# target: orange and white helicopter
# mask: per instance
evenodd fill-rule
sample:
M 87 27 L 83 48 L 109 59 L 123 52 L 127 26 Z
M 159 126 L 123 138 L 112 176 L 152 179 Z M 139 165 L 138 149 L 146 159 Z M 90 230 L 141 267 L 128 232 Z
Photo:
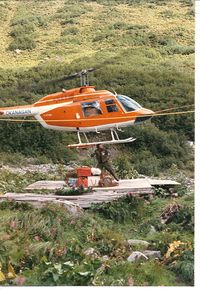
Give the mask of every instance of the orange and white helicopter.
M 143 107 L 129 97 L 111 92 L 107 90 L 95 90 L 95 87 L 89 85 L 88 77 L 88 73 L 93 71 L 95 69 L 91 68 L 62 78 L 62 81 L 78 77 L 80 77 L 81 83 L 80 87 L 71 89 L 48 95 L 31 105 L 20 106 L 0 108 L 0 113 L 1 117 L 9 118 L 14 117 L 23 117 L 32 116 L 44 127 L 48 129 L 77 132 L 79 144 L 67 145 L 71 148 L 82 148 L 100 144 L 113 144 L 133 142 L 135 139 L 132 137 L 125 139 L 120 139 L 117 133 L 123 127 L 139 124 L 152 117 L 154 112 Z M 87 132 L 94 132 L 98 133 L 106 130 L 110 130 L 112 139 L 108 141 L 94 142 L 89 142 L 89 141 L 86 135 Z M 80 132 L 85 136 L 85 142 L 82 142 Z

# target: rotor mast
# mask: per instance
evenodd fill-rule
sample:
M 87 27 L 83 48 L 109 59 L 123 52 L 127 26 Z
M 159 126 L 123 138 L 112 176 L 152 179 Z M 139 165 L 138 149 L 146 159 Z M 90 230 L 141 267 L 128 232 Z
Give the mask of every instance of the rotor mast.
M 78 73 L 80 77 L 81 86 L 89 86 L 89 79 L 88 75 L 89 71 L 85 69 L 83 70 Z

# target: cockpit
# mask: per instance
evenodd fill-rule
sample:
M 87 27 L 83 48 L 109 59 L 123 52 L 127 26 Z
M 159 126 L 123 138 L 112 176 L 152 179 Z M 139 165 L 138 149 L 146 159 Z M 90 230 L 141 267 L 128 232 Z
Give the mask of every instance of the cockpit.
M 117 95 L 117 99 L 120 103 L 126 112 L 130 112 L 135 111 L 141 108 L 142 108 L 138 103 L 129 97 L 122 95 Z

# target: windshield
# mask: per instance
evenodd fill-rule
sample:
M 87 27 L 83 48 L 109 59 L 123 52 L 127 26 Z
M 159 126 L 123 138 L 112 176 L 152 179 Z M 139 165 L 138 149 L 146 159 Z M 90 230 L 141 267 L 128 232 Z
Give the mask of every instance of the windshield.
M 117 95 L 117 98 L 118 100 L 126 111 L 129 112 L 134 111 L 142 107 L 139 104 L 129 97 L 122 95 Z
M 123 108 L 127 111 L 125 112 L 130 112 L 138 110 L 140 108 L 142 108 L 139 104 L 132 99 L 126 96 L 120 95 L 117 96 L 118 101 L 122 104 Z

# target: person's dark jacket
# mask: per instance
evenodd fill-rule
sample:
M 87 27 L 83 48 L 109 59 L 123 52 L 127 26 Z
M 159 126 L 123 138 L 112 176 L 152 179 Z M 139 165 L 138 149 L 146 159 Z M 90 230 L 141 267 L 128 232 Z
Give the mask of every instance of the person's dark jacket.
M 110 155 L 109 151 L 105 149 L 101 150 L 96 149 L 94 153 L 90 156 L 93 157 L 95 156 L 99 164 L 105 163 L 109 161 L 110 157 Z

